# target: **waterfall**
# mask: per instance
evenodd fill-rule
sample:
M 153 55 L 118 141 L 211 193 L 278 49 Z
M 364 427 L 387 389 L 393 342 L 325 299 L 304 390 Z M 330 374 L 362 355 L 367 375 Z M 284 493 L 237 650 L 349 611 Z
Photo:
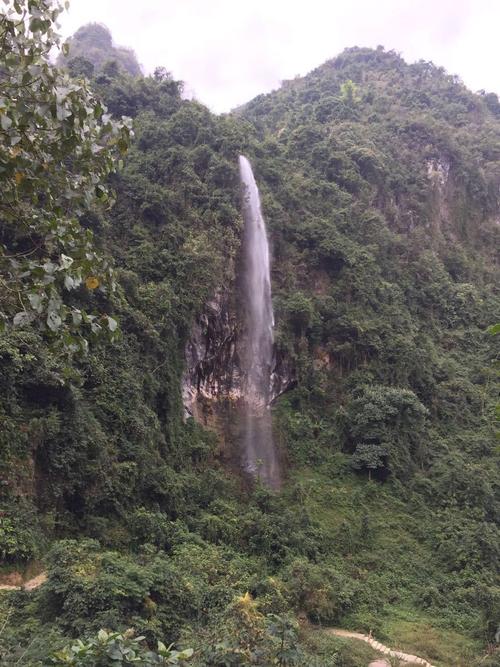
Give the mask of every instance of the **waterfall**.
M 273 328 L 274 324 L 271 295 L 270 268 L 270 256 L 265 224 L 262 214 L 259 193 L 249 161 L 243 156 L 239 156 L 239 163 L 243 208 L 244 225 L 242 290 L 244 318 L 244 330 L 242 343 L 241 368 L 244 381 L 243 419 L 244 467 L 247 471 L 271 488 L 280 488 L 280 473 L 278 457 L 273 441 L 271 417 L 269 403 L 273 354 Z

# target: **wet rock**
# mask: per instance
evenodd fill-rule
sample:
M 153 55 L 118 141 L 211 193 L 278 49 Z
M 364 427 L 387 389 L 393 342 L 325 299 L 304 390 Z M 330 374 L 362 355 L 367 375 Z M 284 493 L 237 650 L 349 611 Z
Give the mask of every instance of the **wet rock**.
M 231 286 L 226 289 L 220 290 L 205 305 L 204 309 L 193 325 L 190 338 L 185 348 L 185 369 L 182 379 L 182 394 L 185 419 L 191 417 L 203 425 L 216 431 L 224 440 L 229 436 L 224 431 L 228 413 L 232 410 L 237 410 L 238 404 L 246 397 L 245 387 L 247 383 L 243 362 L 246 352 L 242 318 L 237 300 L 237 290 Z M 270 379 L 269 398 L 270 406 L 281 395 L 295 385 L 295 369 L 291 361 L 284 354 L 274 350 Z

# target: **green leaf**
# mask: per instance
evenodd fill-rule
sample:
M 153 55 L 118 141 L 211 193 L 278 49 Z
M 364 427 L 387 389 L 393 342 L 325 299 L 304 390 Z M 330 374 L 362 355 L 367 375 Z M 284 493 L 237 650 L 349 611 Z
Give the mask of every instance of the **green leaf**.
M 78 310 L 73 310 L 72 313 L 73 324 L 78 327 L 81 323 L 83 318 L 81 312 Z
M 122 155 L 126 154 L 128 149 L 128 143 L 124 138 L 120 138 L 117 143 L 117 144 L 119 150 Z
M 64 285 L 67 290 L 71 290 L 74 289 L 75 285 L 75 281 L 74 280 L 71 276 L 67 275 L 66 275 L 64 279 Z
M 108 656 L 113 660 L 119 660 L 121 661 L 123 659 L 124 655 L 123 651 L 118 647 L 115 647 L 110 650 L 109 649 Z
M 37 311 L 37 312 L 41 312 L 42 310 L 42 297 L 40 294 L 32 293 L 28 295 L 28 298 L 33 309 Z
M 97 635 L 97 637 L 100 642 L 104 642 L 107 641 L 109 635 L 108 634 L 104 629 L 100 629 Z
M 118 325 L 117 321 L 113 318 L 109 316 L 107 317 L 108 323 L 108 327 L 111 332 L 115 332 L 118 326 Z
M 66 269 L 70 267 L 73 263 L 74 259 L 64 254 L 61 254 L 60 259 L 60 264 L 62 268 Z
M 0 118 L 0 122 L 1 128 L 5 131 L 9 129 L 12 125 L 12 120 L 6 115 L 1 113 Z
M 500 333 L 500 323 L 496 323 L 496 324 L 489 326 L 486 331 L 487 331 L 488 334 L 492 335 L 496 335 Z
M 47 320 L 47 325 L 51 331 L 55 332 L 59 329 L 62 323 L 62 319 L 56 311 L 52 311 L 48 313 Z
M 192 657 L 194 652 L 193 648 L 188 648 L 178 653 L 177 657 L 181 659 L 186 660 Z
M 21 326 L 26 324 L 29 323 L 30 319 L 29 315 L 26 311 L 17 312 L 13 319 L 13 322 L 14 326 Z

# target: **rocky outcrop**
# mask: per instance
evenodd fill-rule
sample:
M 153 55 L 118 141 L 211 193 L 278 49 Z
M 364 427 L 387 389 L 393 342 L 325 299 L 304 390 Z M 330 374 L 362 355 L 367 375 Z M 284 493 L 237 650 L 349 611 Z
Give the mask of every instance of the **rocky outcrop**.
M 246 379 L 242 366 L 244 340 L 240 312 L 234 290 L 227 289 L 218 291 L 205 305 L 204 309 L 192 327 L 191 335 L 185 350 L 185 369 L 182 380 L 182 393 L 185 418 L 193 417 L 198 422 L 221 433 L 221 415 L 231 406 L 236 409 L 243 397 Z M 270 405 L 282 394 L 295 384 L 295 369 L 291 361 L 281 352 L 275 351 L 273 362 L 269 400 Z
M 433 207 L 432 226 L 436 231 L 441 232 L 446 231 L 447 235 L 454 235 L 453 224 L 453 184 L 450 171 L 451 165 L 449 161 L 443 155 L 442 157 L 427 160 L 426 165 L 427 177 L 431 186 L 431 199 Z
M 237 401 L 241 396 L 241 376 L 236 344 L 238 337 L 238 324 L 229 292 L 220 290 L 205 306 L 204 310 L 194 324 L 185 352 L 185 369 L 182 380 L 182 393 L 185 417 L 191 417 L 207 426 L 207 404 L 224 400 Z
M 426 164 L 427 168 L 427 175 L 430 180 L 442 193 L 448 182 L 450 171 L 450 162 L 444 158 L 439 159 L 434 159 L 428 160 Z

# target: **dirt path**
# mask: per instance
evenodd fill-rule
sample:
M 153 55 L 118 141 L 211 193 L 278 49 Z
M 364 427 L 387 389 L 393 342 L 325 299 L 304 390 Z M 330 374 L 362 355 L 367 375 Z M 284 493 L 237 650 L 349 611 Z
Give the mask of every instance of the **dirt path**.
M 14 585 L 0 584 L 0 590 L 24 590 L 29 591 L 33 590 L 37 588 L 47 581 L 47 574 L 43 572 L 31 579 L 22 583 L 22 585 Z
M 395 657 L 404 662 L 422 665 L 425 667 L 434 667 L 433 665 L 424 659 L 413 655 L 391 649 L 377 641 L 373 637 L 359 633 L 347 631 L 347 630 L 331 628 L 326 631 L 340 637 L 356 639 L 367 643 L 376 650 L 391 657 Z

